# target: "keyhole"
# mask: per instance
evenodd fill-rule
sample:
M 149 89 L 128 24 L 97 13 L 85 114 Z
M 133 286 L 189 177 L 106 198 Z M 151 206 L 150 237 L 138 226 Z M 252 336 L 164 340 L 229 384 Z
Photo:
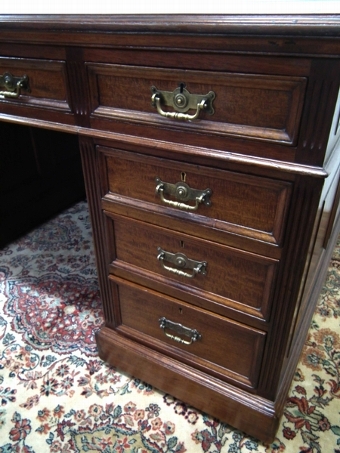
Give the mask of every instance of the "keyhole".
M 185 172 L 181 172 L 181 181 L 184 182 L 186 181 L 186 173 Z
M 185 83 L 181 82 L 179 86 L 180 88 L 180 93 L 183 93 L 183 89 L 185 88 Z
M 182 308 L 179 308 L 179 313 L 182 314 L 183 312 Z
M 181 239 L 180 241 L 180 247 L 183 248 L 184 248 L 184 243 Z

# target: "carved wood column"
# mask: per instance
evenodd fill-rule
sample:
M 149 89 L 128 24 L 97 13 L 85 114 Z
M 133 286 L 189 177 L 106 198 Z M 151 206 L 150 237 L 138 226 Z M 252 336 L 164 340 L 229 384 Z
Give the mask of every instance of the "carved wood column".
M 106 243 L 105 220 L 101 208 L 101 202 L 100 185 L 98 179 L 98 172 L 96 150 L 92 138 L 79 136 L 79 145 L 81 154 L 86 193 L 89 207 L 89 211 L 93 228 L 93 238 L 98 272 L 98 276 L 105 319 L 111 319 L 110 313 L 107 313 L 109 304 L 104 301 L 112 301 L 111 287 L 107 277 L 108 273 L 107 269 L 108 259 L 106 252 Z

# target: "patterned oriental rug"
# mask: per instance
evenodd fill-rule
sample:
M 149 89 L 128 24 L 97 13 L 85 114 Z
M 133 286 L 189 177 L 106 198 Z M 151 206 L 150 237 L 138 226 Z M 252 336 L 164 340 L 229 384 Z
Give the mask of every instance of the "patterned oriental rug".
M 266 445 L 210 417 L 139 380 L 103 363 L 96 354 L 95 333 L 103 321 L 92 246 L 91 230 L 86 202 L 81 202 L 0 252 L 0 452 L 7 453 L 84 452 L 123 453 L 194 453 L 207 452 L 214 453 L 277 452 L 340 453 L 340 342 L 339 325 L 340 303 L 340 240 L 337 245 L 300 362 L 298 366 L 277 436 L 272 445 Z

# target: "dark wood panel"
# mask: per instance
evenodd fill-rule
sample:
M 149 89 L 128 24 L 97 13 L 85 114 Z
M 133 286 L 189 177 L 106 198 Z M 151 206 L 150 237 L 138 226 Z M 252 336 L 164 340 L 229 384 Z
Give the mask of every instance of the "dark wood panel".
M 190 305 L 136 285 L 111 276 L 110 279 L 118 284 L 118 301 L 120 306 L 122 327 L 130 329 L 124 331 L 133 337 L 133 329 L 157 340 L 161 351 L 163 342 L 171 346 L 171 354 L 200 368 L 204 368 L 221 375 L 231 376 L 235 379 L 255 387 L 261 362 L 266 333 L 260 331 L 200 309 L 195 308 Z M 172 323 L 178 323 L 192 330 L 197 330 L 202 337 L 198 340 L 188 345 L 168 338 L 160 327 L 160 320 L 163 316 Z M 190 338 L 180 334 L 168 327 L 165 331 L 170 334 L 190 342 Z M 242 356 L 238 353 L 242 349 Z M 182 351 L 177 353 L 178 348 Z
M 116 266 L 131 267 L 137 272 L 148 275 L 155 274 L 162 277 L 163 283 L 176 288 L 180 287 L 185 291 L 223 305 L 227 305 L 256 317 L 269 319 L 270 307 L 278 262 L 268 258 L 220 245 L 184 234 L 179 234 L 167 229 L 154 226 L 122 217 L 112 216 L 108 213 L 112 221 L 114 240 L 111 255 L 115 256 L 112 266 L 113 273 Z M 206 274 L 199 273 L 195 274 L 191 268 L 186 268 L 164 261 L 165 266 L 170 267 L 174 272 L 163 268 L 161 261 L 157 259 L 159 253 L 158 246 L 170 253 L 178 253 L 183 254 L 189 259 L 207 263 L 205 267 Z M 182 271 L 185 275 L 177 274 L 176 270 Z
M 150 203 L 149 210 L 153 209 L 151 204 L 167 206 L 155 192 L 157 184 L 155 178 L 160 178 L 164 182 L 175 184 L 184 180 L 191 188 L 201 190 L 211 189 L 211 206 L 207 206 L 203 203 L 198 206 L 197 213 L 184 213 L 188 219 L 195 220 L 204 225 L 276 244 L 280 244 L 288 210 L 291 187 L 290 183 L 263 178 L 222 171 L 217 169 L 163 159 L 159 159 L 107 148 L 99 148 L 105 157 L 105 164 L 102 175 L 103 195 L 107 193 L 135 199 L 137 206 L 139 200 Z M 169 207 L 173 215 L 181 209 Z M 164 196 L 171 199 L 169 195 Z
M 0 57 L 0 73 L 10 72 L 14 77 L 20 77 L 25 74 L 28 76 L 29 90 L 22 90 L 22 93 L 16 102 L 21 103 L 26 103 L 46 107 L 55 107 L 61 109 L 69 110 L 67 95 L 66 69 L 65 62 L 59 61 L 28 59 L 12 59 Z
M 9 58 L 0 56 L 0 75 L 8 73 L 15 77 L 23 77 L 25 74 L 28 78 L 27 87 L 21 88 L 18 98 L 1 96 L 0 103 L 0 112 L 9 115 L 13 115 L 68 124 L 74 124 L 74 116 L 70 105 L 66 65 L 65 61 L 29 58 Z M 0 90 L 6 91 L 2 85 Z
M 141 122 L 169 128 L 173 127 L 191 131 L 199 130 L 211 134 L 234 135 L 241 137 L 248 137 L 294 144 L 298 132 L 306 82 L 305 78 L 256 75 L 226 72 L 175 70 L 130 66 L 100 65 L 88 64 L 91 92 L 92 114 L 110 118 Z M 192 94 L 205 95 L 211 91 L 215 93 L 216 97 L 213 103 L 214 115 L 209 115 L 202 110 L 199 116 L 199 121 L 191 123 L 162 118 L 151 105 L 151 87 L 155 86 L 158 90 L 172 92 L 178 87 L 179 81 L 185 84 L 187 90 Z M 175 110 L 162 106 L 164 111 L 173 111 Z M 145 60 L 149 59 L 146 53 Z

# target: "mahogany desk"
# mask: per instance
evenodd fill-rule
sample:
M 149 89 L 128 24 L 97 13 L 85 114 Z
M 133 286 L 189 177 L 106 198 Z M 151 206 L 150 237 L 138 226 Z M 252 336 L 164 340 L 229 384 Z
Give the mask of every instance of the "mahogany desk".
M 96 335 L 100 356 L 110 363 L 264 441 L 273 439 L 339 230 L 339 144 L 340 16 L 175 16 L 0 16 L 0 120 L 78 136 L 92 225 L 106 325 Z

